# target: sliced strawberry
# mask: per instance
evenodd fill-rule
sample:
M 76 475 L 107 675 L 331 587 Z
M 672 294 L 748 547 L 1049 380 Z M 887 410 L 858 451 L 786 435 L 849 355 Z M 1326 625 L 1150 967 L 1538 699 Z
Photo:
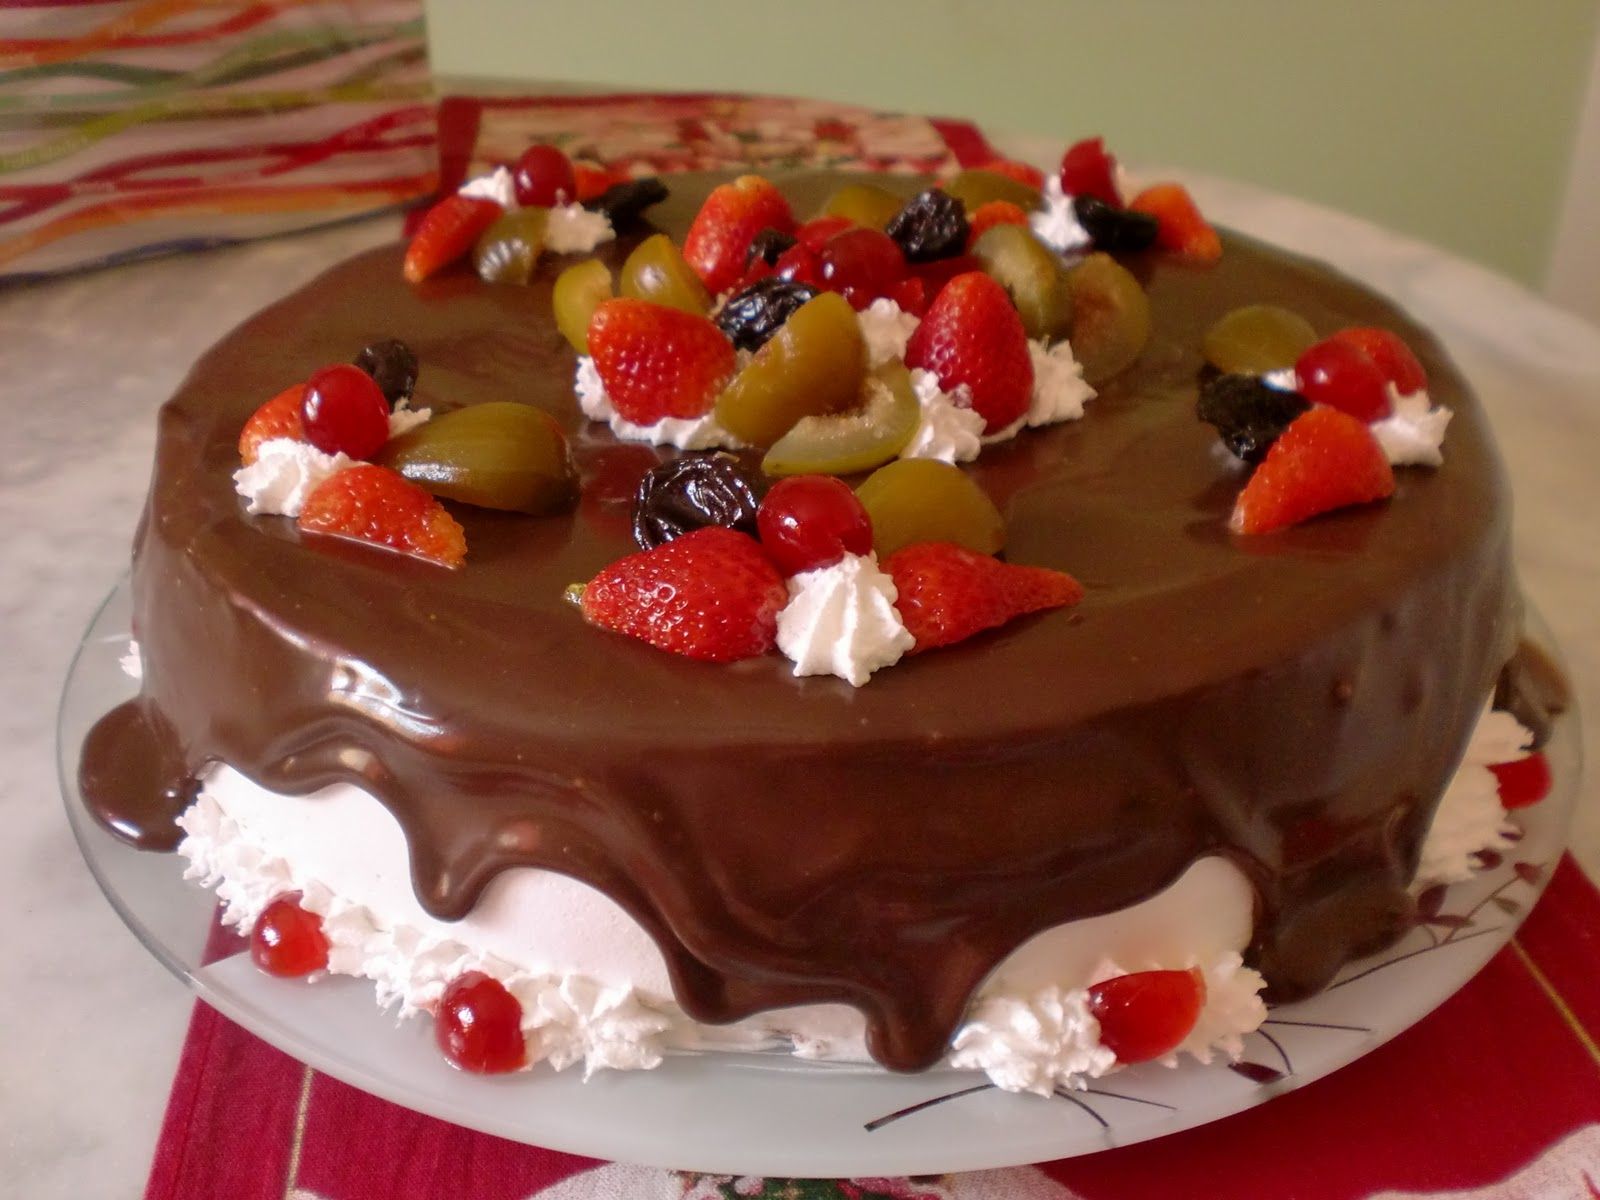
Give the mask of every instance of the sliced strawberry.
M 1089 195 L 1117 208 L 1122 208 L 1122 200 L 1116 181 L 1116 159 L 1106 151 L 1101 138 L 1097 137 L 1076 142 L 1066 150 L 1061 161 L 1059 177 L 1063 192 L 1069 196 Z
M 1508 810 L 1526 807 L 1538 802 L 1548 795 L 1553 785 L 1553 776 L 1544 753 L 1536 752 L 1516 761 L 1491 765 L 1490 769 L 1496 777 L 1501 805 Z
M 1405 342 L 1390 330 L 1376 327 L 1352 327 L 1337 332 L 1329 339 L 1350 345 L 1365 354 L 1401 395 L 1410 395 L 1427 389 L 1427 376 L 1425 370 Z
M 504 211 L 499 204 L 486 198 L 465 196 L 458 193 L 446 197 L 431 208 L 423 218 L 408 247 L 403 266 L 404 277 L 411 283 L 419 283 L 467 254 L 478 238 Z
M 982 164 L 979 169 L 1009 178 L 1033 188 L 1043 190 L 1045 177 L 1043 172 L 1030 164 L 1003 158 L 996 158 Z
M 577 202 L 582 203 L 598 197 L 615 184 L 627 181 L 630 177 L 625 171 L 614 170 L 593 162 L 573 160 L 572 165 L 574 176 Z
M 1008 224 L 1028 226 L 1028 214 L 1019 206 L 1006 200 L 993 200 L 981 204 L 969 217 L 968 249 L 970 249 L 987 230 L 997 225 Z
M 1357 418 L 1325 405 L 1315 405 L 1295 419 L 1271 447 L 1237 498 L 1229 526 L 1237 533 L 1256 534 L 1284 528 L 1331 510 L 1378 500 L 1394 494 L 1394 475 L 1384 453 L 1366 424 Z
M 462 565 L 467 548 L 463 529 L 432 494 L 386 467 L 362 464 L 337 473 L 316 487 L 307 499 L 297 522 L 302 531 L 357 540 L 415 556 L 453 569 Z
M 795 222 L 787 201 L 770 181 L 758 175 L 744 175 L 712 191 L 693 220 L 684 241 L 683 256 L 713 294 L 727 290 L 744 272 L 751 242 L 762 229 L 770 227 L 786 233 L 795 230 Z
M 1046 568 L 1009 564 L 950 542 L 926 542 L 903 547 L 884 560 L 883 568 L 894 580 L 898 593 L 896 606 L 915 643 L 914 652 L 951 644 L 1029 613 L 1075 604 L 1084 595 L 1081 585 L 1070 575 Z
M 595 366 L 617 413 L 632 424 L 651 425 L 664 418 L 694 419 L 708 412 L 735 369 L 735 353 L 731 343 L 710 318 L 631 297 L 601 301 L 591 318 L 587 338 Z
M 302 383 L 286 389 L 262 405 L 247 419 L 240 436 L 238 447 L 242 462 L 247 466 L 257 461 L 260 444 L 273 439 L 287 439 L 304 442 L 308 440 L 302 418 L 302 407 L 306 386 Z
M 979 270 L 956 276 L 940 290 L 909 340 L 904 359 L 907 366 L 932 371 L 946 392 L 965 384 L 971 391 L 971 408 L 986 419 L 986 433 L 1007 427 L 1028 411 L 1033 383 L 1033 370 L 1023 323 L 1001 285 Z
M 1153 216 L 1158 222 L 1157 243 L 1159 247 L 1193 263 L 1202 264 L 1214 263 L 1221 257 L 1222 249 L 1219 235 L 1203 218 L 1188 191 L 1178 183 L 1164 183 L 1152 186 L 1139 193 L 1128 205 L 1129 210 Z
M 1203 974 L 1198 969 L 1142 971 L 1118 976 L 1088 988 L 1089 1010 L 1099 1020 L 1101 1044 L 1112 1051 L 1119 1062 L 1128 1064 L 1153 1060 L 1174 1051 L 1194 1028 L 1205 1002 L 1206 990 Z
M 753 537 L 718 526 L 707 526 L 613 563 L 582 588 L 580 607 L 586 622 L 646 642 L 660 649 L 701 660 L 720 662 L 762 655 L 775 645 L 777 615 L 789 598 L 781 576 Z

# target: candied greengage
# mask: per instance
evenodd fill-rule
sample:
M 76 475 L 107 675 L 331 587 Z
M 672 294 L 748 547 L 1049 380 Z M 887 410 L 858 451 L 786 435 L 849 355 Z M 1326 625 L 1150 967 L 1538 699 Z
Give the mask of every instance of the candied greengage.
M 552 416 L 530 405 L 508 402 L 489 402 L 447 412 L 387 443 L 379 461 L 434 495 L 485 508 L 543 515 L 567 508 L 577 495 L 577 474 L 564 434 Z
M 544 246 L 548 212 L 542 208 L 523 208 L 500 216 L 478 237 L 472 253 L 474 267 L 481 279 L 490 283 L 527 284 Z
M 885 231 L 899 246 L 908 261 L 914 263 L 928 262 L 962 254 L 967 246 L 969 227 L 965 208 L 962 202 L 939 188 L 929 188 L 908 201 L 887 225 Z
M 711 306 L 711 298 L 704 285 L 685 260 L 678 248 L 667 235 L 658 233 L 647 238 L 631 252 L 619 273 L 619 295 L 653 302 L 684 311 L 704 315 Z
M 1150 338 L 1152 323 L 1149 299 L 1135 277 L 1106 253 L 1096 251 L 1068 271 L 1066 276 L 1073 307 L 1070 335 L 1074 356 L 1083 368 L 1084 379 L 1093 385 L 1099 385 L 1134 364 Z
M 949 542 L 983 554 L 995 554 L 1005 545 L 1004 520 L 991 499 L 965 472 L 950 464 L 931 459 L 914 458 L 895 460 L 876 470 L 856 490 L 872 521 L 874 547 L 881 561 L 903 547 L 924 542 Z
M 614 296 L 610 270 L 599 259 L 589 259 L 564 269 L 553 284 L 552 307 L 557 327 L 569 344 L 580 354 L 589 354 L 588 334 L 590 322 L 598 305 Z
M 1235 456 L 1247 462 L 1257 463 L 1293 420 L 1310 407 L 1309 401 L 1295 392 L 1270 386 L 1252 374 L 1222 374 L 1207 380 L 1201 388 L 1197 408 L 1199 419 L 1216 427 L 1221 440 Z
M 1001 223 L 986 230 L 972 246 L 972 255 L 981 263 L 983 271 L 1003 287 L 1022 320 L 1023 326 L 1029 338 L 1052 340 L 1066 336 L 1072 325 L 1073 302 L 1065 271 L 1056 255 L 1025 226 Z
M 1039 190 L 1016 178 L 987 169 L 965 169 L 941 186 L 947 193 L 961 201 L 969 215 L 986 203 L 1005 201 L 1016 205 L 1025 211 L 1031 211 L 1039 207 L 1041 198 Z
M 803 417 L 768 450 L 761 463 L 764 474 L 775 476 L 810 474 L 845 475 L 875 468 L 895 457 L 914 437 L 921 421 L 921 407 L 904 364 L 891 361 L 870 372 L 862 388 L 863 399 L 856 408 L 837 414 Z
M 755 485 L 734 456 L 720 452 L 686 454 L 659 464 L 642 476 L 635 493 L 632 530 L 635 542 L 645 551 L 702 528 L 718 525 L 754 536 L 757 531 L 757 517 L 760 501 Z
M 860 226 L 882 231 L 904 205 L 903 197 L 876 184 L 864 183 L 851 183 L 841 186 L 832 193 L 822 207 L 820 215 L 842 217 Z
M 1301 354 L 1318 340 L 1316 332 L 1306 319 L 1291 310 L 1272 304 L 1253 304 L 1234 309 L 1217 320 L 1204 335 L 1202 349 L 1206 362 L 1224 373 L 1257 374 L 1292 368 Z
M 419 373 L 419 364 L 415 352 L 402 340 L 389 338 L 372 342 L 362 348 L 352 363 L 372 377 L 386 400 L 392 405 L 413 395 Z

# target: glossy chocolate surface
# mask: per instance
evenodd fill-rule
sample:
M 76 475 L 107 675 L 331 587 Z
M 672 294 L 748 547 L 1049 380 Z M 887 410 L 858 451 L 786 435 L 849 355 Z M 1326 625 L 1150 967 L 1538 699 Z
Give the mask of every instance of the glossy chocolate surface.
M 1406 890 L 1422 834 L 1484 698 L 1515 647 L 1520 615 L 1508 561 L 1508 498 L 1480 410 L 1433 339 L 1386 302 L 1321 268 L 1228 236 L 1223 261 L 1210 271 L 1143 259 L 1158 333 L 1140 362 L 1090 404 L 1086 418 L 990 448 L 969 468 L 1007 515 L 1010 560 L 1067 569 L 1088 588 L 1082 604 L 899 663 L 857 690 L 834 678 L 795 679 L 779 655 L 722 667 L 690 661 L 584 626 L 562 589 L 631 550 L 628 497 L 658 452 L 619 444 L 579 415 L 570 386 L 574 358 L 550 320 L 551 261 L 528 287 L 485 285 L 461 268 L 414 288 L 401 280 L 399 245 L 356 256 L 252 319 L 207 354 L 161 414 L 157 464 L 134 563 L 136 622 L 146 665 L 142 699 L 111 714 L 86 746 L 84 787 L 110 825 L 153 846 L 171 845 L 174 802 L 207 761 L 225 760 L 270 789 L 297 794 L 340 780 L 371 789 L 405 828 L 418 897 L 434 915 L 461 917 L 496 871 L 521 863 L 567 872 L 600 887 L 636 916 L 664 950 L 682 1007 L 707 1022 L 800 1002 L 845 1001 L 866 1013 L 874 1056 L 901 1070 L 937 1061 L 978 983 L 1011 950 L 1043 928 L 1149 898 L 1202 853 L 1230 854 L 1259 886 L 1255 958 L 1280 996 L 1319 988 L 1343 961 L 1390 938 L 1410 910 Z M 241 424 L 265 398 L 382 336 L 409 342 L 422 362 L 417 402 L 443 408 L 500 399 L 541 405 L 569 429 L 586 484 L 576 512 L 542 519 L 452 506 L 468 532 L 469 562 L 457 573 L 344 541 L 299 535 L 290 519 L 246 516 L 231 482 Z M 1322 332 L 1367 323 L 1398 330 L 1427 366 L 1435 399 L 1455 409 L 1441 470 L 1402 469 L 1393 501 L 1326 516 L 1280 534 L 1235 538 L 1224 526 L 1243 477 L 1194 413 L 1201 333 L 1224 311 L 1258 301 L 1291 306 Z M 656 221 L 680 234 L 707 184 L 680 180 Z M 808 213 L 828 186 L 813 178 L 786 188 Z

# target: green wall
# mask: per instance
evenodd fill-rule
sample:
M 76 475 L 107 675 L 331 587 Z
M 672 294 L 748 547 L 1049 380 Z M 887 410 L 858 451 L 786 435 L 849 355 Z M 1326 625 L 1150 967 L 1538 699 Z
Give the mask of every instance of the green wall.
M 647 0 L 427 0 L 434 68 L 441 75 L 577 81 L 607 86 L 783 92 L 973 118 L 986 127 L 1047 134 L 1064 140 L 1100 132 L 1125 160 L 1189 166 L 1258 183 L 1369 217 L 1534 283 L 1541 280 L 1561 201 L 1600 0 L 1346 0 L 1312 5 L 1285 0 L 821 0 L 782 5 L 746 0 L 651 3 Z

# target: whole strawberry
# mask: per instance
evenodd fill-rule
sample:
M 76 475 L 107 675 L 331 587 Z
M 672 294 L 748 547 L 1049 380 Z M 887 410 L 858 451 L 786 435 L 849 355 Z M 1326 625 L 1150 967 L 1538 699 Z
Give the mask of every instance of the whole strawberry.
M 913 653 L 951 644 L 1029 613 L 1075 604 L 1083 595 L 1082 587 L 1072 576 L 1047 568 L 1009 564 L 953 543 L 927 542 L 907 546 L 891 554 L 881 566 L 893 578 L 898 592 L 896 607 L 915 642 Z
M 363 464 L 339 472 L 319 484 L 307 498 L 297 522 L 301 531 L 352 539 L 418 557 L 452 569 L 463 564 L 467 550 L 464 530 L 433 495 L 386 467 Z
M 588 326 L 587 345 L 614 409 L 628 422 L 650 426 L 663 418 L 694 419 L 707 413 L 734 371 L 735 353 L 731 342 L 709 318 L 643 300 L 622 297 L 599 303 Z
M 704 661 L 721 662 L 762 655 L 775 645 L 777 615 L 789 598 L 783 579 L 753 537 L 718 526 L 701 528 L 646 551 L 630 555 L 606 567 L 581 589 L 580 608 L 588 623 L 644 641 L 657 648 Z
M 1283 528 L 1338 508 L 1365 503 L 1389 497 L 1395 490 L 1394 474 L 1378 443 L 1363 420 L 1319 403 L 1297 417 L 1273 444 L 1237 498 L 1229 526 L 1237 533 L 1258 534 Z
M 1015 308 L 1000 284 L 979 270 L 953 277 L 939 292 L 908 341 L 904 360 L 907 367 L 927 369 L 938 377 L 941 388 L 950 393 L 963 384 L 971 391 L 970 408 L 985 418 L 985 433 L 993 433 L 1012 425 L 1028 411 L 1034 376 L 1025 330 Z
M 788 202 L 771 182 L 758 175 L 746 175 L 714 188 L 693 220 L 684 241 L 683 256 L 713 295 L 727 290 L 744 275 L 749 249 L 757 234 L 767 227 L 790 234 L 796 227 Z

